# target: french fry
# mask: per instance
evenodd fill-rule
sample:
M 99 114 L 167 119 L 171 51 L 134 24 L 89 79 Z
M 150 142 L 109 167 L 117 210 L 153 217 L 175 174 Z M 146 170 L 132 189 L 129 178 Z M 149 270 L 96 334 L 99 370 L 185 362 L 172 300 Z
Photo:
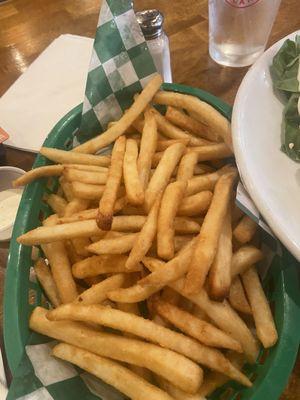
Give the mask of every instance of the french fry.
M 71 184 L 64 179 L 62 175 L 59 179 L 60 187 L 62 190 L 64 195 L 68 202 L 72 201 L 74 199 L 74 195 L 73 193 Z
M 70 262 L 63 242 L 59 241 L 56 241 L 42 246 L 42 249 L 48 260 L 50 265 L 53 278 L 55 283 L 62 303 L 66 303 L 71 302 L 77 297 L 77 290 L 75 282 L 72 275 Z M 47 219 L 43 222 L 46 228 L 53 229 L 56 222 L 57 216 L 54 214 Z
M 227 215 L 226 215 L 219 239 L 217 251 L 213 262 L 209 272 L 209 293 L 211 298 L 217 300 L 222 300 L 228 296 L 230 290 L 231 280 L 231 273 L 232 251 L 232 239 L 231 216 L 231 211 L 229 206 L 228 208 Z
M 111 164 L 109 169 L 108 176 L 104 192 L 101 199 L 99 203 L 99 210 L 97 218 L 97 223 L 99 227 L 104 230 L 110 230 L 112 223 L 114 207 L 117 197 L 117 195 L 121 182 L 124 156 L 126 144 L 126 138 L 121 136 L 116 141 L 113 147 L 111 159 Z
M 196 120 L 191 117 L 182 111 L 174 107 L 168 106 L 165 116 L 169 121 L 183 129 L 203 138 L 212 141 L 220 141 L 220 139 L 207 125 Z
M 273 346 L 278 340 L 278 336 L 275 324 L 269 304 L 262 287 L 260 281 L 258 274 L 255 268 L 256 267 L 252 267 L 242 274 L 242 279 L 244 286 L 251 308 L 256 328 L 258 338 L 261 342 L 265 348 Z
M 218 347 L 233 350 L 239 352 L 243 352 L 240 343 L 221 330 L 215 327 L 211 324 L 207 322 L 197 318 L 191 314 L 173 305 L 158 298 L 154 299 L 154 307 L 157 313 L 162 317 L 186 334 L 196 339 L 207 346 Z
M 84 183 L 98 185 L 102 185 L 106 183 L 107 179 L 107 172 L 101 173 L 103 172 L 86 171 L 77 169 L 69 168 L 65 168 L 63 174 L 66 181 L 76 181 Z
M 172 384 L 167 380 L 158 375 L 155 376 L 155 381 L 158 383 L 160 388 L 166 392 L 171 396 L 172 396 L 172 399 L 181 400 L 205 400 L 203 396 L 198 395 L 198 393 L 194 394 L 190 394 L 184 391 L 183 391 L 174 385 Z
M 77 254 L 73 244 L 71 240 L 65 240 L 64 243 L 65 248 L 67 252 L 68 257 L 71 264 L 73 264 L 82 260 L 83 258 L 83 257 Z M 75 240 L 74 238 L 73 240 Z
M 34 269 L 38 279 L 48 298 L 54 307 L 60 306 L 61 302 L 57 289 L 57 288 L 52 275 L 50 269 L 42 258 L 40 258 L 35 262 L 34 267 Z
M 231 275 L 232 279 L 239 274 L 242 274 L 249 268 L 254 264 L 262 260 L 263 259 L 263 255 L 262 251 L 255 247 L 253 246 L 247 245 L 240 248 L 233 254 L 232 258 L 231 271 Z
M 243 312 L 242 313 L 251 315 L 252 311 L 248 301 L 245 294 L 244 289 L 239 276 L 236 276 L 231 285 L 228 299 L 232 307 L 239 312 Z
M 213 190 L 219 178 L 224 174 L 235 171 L 237 170 L 233 167 L 229 166 L 226 166 L 214 172 L 194 177 L 188 180 L 188 184 L 186 193 L 186 197 L 202 191 L 205 190 Z
M 227 158 L 233 155 L 233 153 L 231 149 L 224 143 L 215 143 L 217 144 L 212 144 L 199 146 L 190 148 L 189 147 L 188 152 L 196 152 L 198 157 L 198 161 L 204 161 L 217 160 Z
M 83 306 L 78 304 L 70 304 L 61 306 L 49 312 L 46 316 L 51 320 L 63 320 L 67 319 L 85 322 L 91 322 L 133 334 L 154 343 L 157 343 L 164 347 L 184 355 L 192 360 L 225 374 L 245 385 L 250 387 L 252 385 L 248 378 L 239 371 L 226 359 L 221 352 L 203 345 L 190 338 L 162 326 L 158 325 L 151 320 L 147 320 L 141 317 L 118 310 L 98 305 Z
M 89 205 L 89 200 L 75 198 L 69 202 L 65 208 L 64 217 L 68 217 L 74 214 L 75 213 L 80 212 L 86 210 Z
M 156 168 L 160 161 L 164 153 L 164 151 L 160 151 L 155 153 L 154 152 L 152 159 L 151 167 L 154 168 Z
M 40 153 L 51 161 L 62 164 L 82 164 L 86 165 L 105 166 L 109 166 L 110 162 L 110 156 L 103 156 L 86 154 L 78 153 L 78 154 L 74 152 L 51 148 L 43 147 L 40 149 Z
M 215 171 L 215 169 L 209 165 L 207 165 L 203 163 L 199 163 L 195 165 L 194 171 L 194 175 L 199 175 L 207 173 L 210 173 Z
M 161 295 L 161 299 L 173 305 L 177 305 L 181 299 L 181 297 L 179 293 L 178 293 L 168 286 L 167 286 L 162 290 Z
M 99 304 L 108 298 L 107 294 L 111 291 L 122 286 L 125 282 L 125 275 L 121 273 L 109 277 L 95 285 L 86 290 L 77 297 L 75 301 L 78 303 L 86 305 L 95 304 Z
M 113 255 L 109 255 L 91 256 L 74 264 L 72 267 L 72 272 L 75 278 L 82 279 L 89 277 L 97 276 L 102 274 L 113 273 L 127 272 L 125 264 L 127 257 L 123 255 Z M 141 271 L 142 268 L 140 264 L 136 266 L 135 271 Z
M 83 199 L 88 200 L 99 200 L 102 196 L 104 192 L 105 188 L 105 185 L 98 185 L 90 184 L 74 181 L 73 181 L 69 183 L 74 197 Z
M 125 234 L 120 237 L 106 239 L 106 238 L 101 239 L 97 242 L 90 244 L 87 248 L 88 251 L 99 255 L 108 254 L 122 254 L 127 253 L 131 251 L 138 237 L 138 233 Z M 131 267 L 136 269 L 136 265 Z
M 138 151 L 138 147 L 136 141 L 132 139 L 127 139 L 126 144 L 126 148 L 124 157 L 123 170 L 124 181 L 126 192 L 126 196 L 130 204 L 137 206 L 142 205 L 144 201 L 144 193 L 143 186 L 140 179 L 137 166 Z
M 108 167 L 99 166 L 87 164 L 63 164 L 64 166 L 64 171 L 68 169 L 71 169 L 72 171 L 76 170 L 77 171 L 81 171 L 96 172 L 102 174 L 107 175 L 108 171 Z M 109 164 L 110 162 L 110 156 L 109 158 Z
M 86 153 L 95 153 L 100 149 L 105 147 L 114 141 L 125 132 L 138 116 L 142 113 L 157 91 L 162 83 L 162 79 L 159 75 L 155 75 L 148 83 L 129 109 L 115 124 L 103 133 L 96 137 L 73 149 L 73 152 Z
M 161 159 L 149 183 L 145 193 L 145 206 L 146 210 L 150 210 L 154 202 L 157 197 L 166 187 L 169 182 L 170 178 L 184 151 L 185 147 L 181 142 L 176 144 L 172 145 L 165 150 Z
M 149 298 L 149 297 L 163 288 L 164 284 L 157 286 L 142 286 L 137 283 L 134 285 L 127 288 L 121 288 L 113 290 L 108 293 L 108 298 L 112 301 L 120 303 L 130 303 L 128 304 L 137 303 L 143 301 Z
M 143 127 L 141 141 L 140 146 L 140 150 L 137 163 L 138 172 L 143 189 L 145 190 L 148 184 L 150 178 L 150 174 L 152 161 L 153 156 L 156 150 L 157 144 L 157 126 L 155 118 L 151 110 L 145 110 L 145 123 Z
M 151 246 L 156 234 L 157 230 L 157 221 L 160 204 L 161 200 L 161 195 L 155 201 L 151 209 L 141 230 L 137 235 L 133 242 L 133 245 L 125 265 L 128 270 L 131 270 L 135 268 L 147 253 Z
M 239 242 L 243 244 L 248 243 L 253 237 L 257 230 L 258 226 L 256 222 L 246 215 L 245 215 L 234 229 L 233 234 L 235 238 Z
M 51 166 L 46 166 L 35 168 L 27 172 L 23 175 L 13 181 L 13 187 L 16 187 L 23 186 L 32 182 L 37 179 L 47 177 L 56 176 L 60 176 L 62 173 L 64 168 L 63 165 L 49 165 Z
M 55 194 L 50 194 L 50 195 L 46 197 L 45 201 L 58 216 L 61 217 L 64 215 L 65 211 L 65 209 L 68 203 L 67 202 L 64 198 Z
M 181 143 L 185 145 L 186 146 L 189 144 L 190 140 L 191 139 L 168 139 L 166 140 L 158 140 L 156 148 L 156 151 L 159 152 L 166 150 L 169 146 L 174 144 L 177 143 Z
M 203 191 L 196 194 L 189 196 L 183 198 L 179 207 L 177 215 L 182 216 L 192 216 L 203 215 L 208 209 L 211 203 L 211 202 L 213 195 L 211 191 Z
M 174 221 L 174 227 L 177 235 L 178 234 L 192 234 L 199 233 L 200 229 L 200 224 L 196 221 L 187 217 L 176 217 Z
M 186 292 L 190 294 L 195 293 L 201 289 L 217 252 L 218 244 L 229 203 L 232 191 L 233 184 L 236 177 L 236 173 L 229 173 L 220 177 L 216 185 L 210 207 L 205 217 L 198 236 L 196 240 L 196 244 L 194 249 L 194 253 L 192 257 L 186 279 L 185 288 Z
M 162 197 L 158 215 L 157 228 L 157 250 L 158 256 L 164 259 L 168 260 L 174 257 L 175 248 L 174 239 L 175 234 L 174 221 L 181 200 L 185 192 L 187 183 L 184 181 L 177 181 L 169 184 L 166 188 Z
M 185 109 L 189 112 L 193 112 L 193 117 L 195 116 L 197 120 L 206 125 L 217 135 L 222 137 L 225 143 L 232 149 L 232 141 L 230 124 L 228 120 L 223 116 L 214 108 L 206 102 L 200 100 L 196 97 L 179 93 L 170 92 L 164 91 L 160 91 L 155 95 L 153 100 L 154 104 L 161 104 Z
M 37 332 L 74 345 L 95 353 L 95 354 L 149 369 L 160 374 L 175 383 L 179 381 L 179 387 L 187 385 L 189 379 L 193 390 L 200 385 L 202 381 L 202 369 L 186 358 L 172 351 L 153 344 L 143 342 L 134 338 L 127 338 L 117 335 L 108 333 L 100 332 L 89 327 L 81 323 L 69 321 L 49 321 L 46 317 L 47 310 L 37 306 L 30 318 L 30 327 Z M 178 364 L 182 365 L 182 369 L 178 369 Z
M 78 255 L 84 257 L 88 257 L 90 256 L 90 252 L 87 249 L 87 248 L 91 243 L 90 239 L 86 237 L 82 238 L 78 238 L 72 239 L 72 242 L 75 250 Z
M 189 152 L 183 156 L 179 164 L 177 172 L 177 180 L 180 181 L 185 181 L 193 177 L 195 167 L 198 161 L 198 156 L 196 152 Z

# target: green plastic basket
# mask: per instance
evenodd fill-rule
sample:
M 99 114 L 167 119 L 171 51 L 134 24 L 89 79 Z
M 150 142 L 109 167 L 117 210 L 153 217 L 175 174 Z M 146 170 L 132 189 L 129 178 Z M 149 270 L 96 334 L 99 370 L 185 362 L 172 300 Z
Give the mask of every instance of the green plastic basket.
M 296 359 L 299 342 L 299 296 L 297 267 L 296 262 L 289 253 L 284 250 L 282 257 L 276 256 L 264 282 L 266 292 L 274 310 L 275 320 L 279 335 L 279 340 L 276 346 L 268 351 L 262 350 L 255 365 L 245 366 L 245 371 L 254 383 L 252 389 L 244 388 L 234 382 L 230 382 L 215 392 L 210 398 L 214 400 L 253 400 L 278 399 L 286 384 Z M 32 268 L 31 248 L 17 243 L 16 238 L 25 232 L 40 225 L 41 218 L 51 213 L 48 206 L 43 202 L 42 198 L 45 192 L 50 193 L 56 189 L 57 181 L 53 180 L 51 188 L 45 178 L 28 185 L 24 191 L 14 227 L 8 260 L 4 299 L 4 340 L 9 366 L 13 375 L 21 359 L 25 345 L 30 334 L 28 323 L 29 316 L 35 306 L 44 304 L 44 296 L 38 283 L 33 279 Z M 80 124 L 82 105 L 79 105 L 69 112 L 53 129 L 45 141 L 44 146 L 62 149 L 70 149 L 74 132 Z M 164 84 L 164 89 L 193 95 L 209 103 L 230 120 L 231 114 L 231 107 L 212 95 L 201 90 L 181 85 L 171 84 Z M 48 161 L 42 155 L 37 155 L 34 167 L 47 165 Z

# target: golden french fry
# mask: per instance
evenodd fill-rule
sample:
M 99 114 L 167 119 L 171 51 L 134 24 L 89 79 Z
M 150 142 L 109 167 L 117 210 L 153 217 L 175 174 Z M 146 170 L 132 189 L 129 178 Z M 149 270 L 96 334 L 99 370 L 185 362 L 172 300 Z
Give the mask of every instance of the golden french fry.
M 205 280 L 216 254 L 219 240 L 232 193 L 232 187 L 236 177 L 236 173 L 230 173 L 221 176 L 217 182 L 211 204 L 202 224 L 199 235 L 196 240 L 196 244 L 194 249 L 194 253 L 192 257 L 186 279 L 185 290 L 189 294 L 198 292 L 204 284 Z
M 99 255 L 108 254 L 122 254 L 127 253 L 132 250 L 134 244 L 137 240 L 138 236 L 138 233 L 133 233 L 129 234 L 125 234 L 120 237 L 110 238 L 106 239 L 106 238 L 101 239 L 97 242 L 90 244 L 87 248 L 88 251 Z M 136 265 L 131 268 L 136 268 Z
M 193 177 L 195 167 L 198 161 L 198 156 L 196 152 L 189 152 L 183 156 L 179 164 L 177 172 L 177 180 L 180 181 L 185 181 Z
M 154 202 L 157 197 L 166 187 L 169 182 L 170 178 L 184 151 L 185 147 L 182 143 L 177 143 L 172 145 L 165 150 L 161 159 L 149 183 L 145 193 L 145 206 L 146 210 L 150 210 Z
M 188 359 L 172 351 L 153 344 L 143 342 L 134 338 L 126 338 L 118 335 L 100 332 L 89 327 L 81 323 L 69 321 L 49 321 L 46 317 L 47 310 L 37 307 L 33 312 L 30 318 L 30 328 L 40 333 L 85 349 L 98 355 L 129 363 L 129 364 L 147 368 L 170 379 L 174 384 L 178 380 L 180 386 L 185 387 L 189 379 L 193 388 L 197 387 L 202 381 L 202 372 L 200 368 Z M 179 363 L 182 367 L 181 369 L 177 368 Z
M 156 150 L 157 144 L 157 128 L 156 121 L 153 114 L 150 110 L 145 110 L 145 123 L 142 132 L 140 147 L 140 152 L 138 157 L 137 166 L 140 179 L 143 189 L 145 190 L 147 186 L 149 181 L 152 161 L 153 156 Z
M 244 289 L 239 276 L 236 276 L 231 285 L 228 299 L 232 307 L 236 310 L 243 313 L 252 315 L 252 311 L 248 301 L 245 294 Z
M 39 258 L 35 263 L 34 265 L 34 269 L 38 279 L 48 298 L 54 307 L 60 306 L 61 302 L 56 285 L 52 275 L 50 269 L 42 258 Z
M 98 185 L 90 184 L 79 182 L 71 181 L 73 182 L 70 182 L 71 191 L 72 191 L 74 197 L 89 200 L 99 200 L 103 194 L 105 189 L 105 185 Z
M 46 197 L 45 201 L 58 216 L 61 217 L 64 215 L 65 211 L 65 209 L 68 203 L 67 202 L 64 198 L 55 194 L 50 194 L 50 195 Z
M 67 200 L 69 202 L 73 200 L 74 199 L 74 195 L 72 190 L 72 186 L 71 183 L 65 181 L 65 180 L 62 175 L 59 179 L 60 187 L 62 190 L 63 194 Z
M 106 183 L 107 179 L 107 172 L 101 173 L 103 172 L 91 171 L 87 171 L 78 169 L 68 168 L 64 168 L 64 170 L 63 174 L 66 181 L 76 181 L 84 183 L 98 185 L 102 185 Z
M 244 244 L 250 241 L 253 237 L 257 230 L 258 226 L 256 222 L 246 215 L 245 215 L 234 229 L 233 234 L 236 240 L 241 243 Z
M 55 283 L 62 303 L 66 303 L 71 302 L 77 297 L 77 290 L 75 282 L 72 275 L 70 262 L 63 241 L 57 241 L 55 242 L 49 243 L 42 246 L 42 249 L 48 260 L 50 265 L 53 278 Z M 54 214 L 43 222 L 46 228 L 53 229 L 56 222 L 57 216 Z
M 123 135 L 116 140 L 116 141 L 113 147 L 111 159 L 111 164 L 109 169 L 108 176 L 105 188 L 101 199 L 99 203 L 99 212 L 97 218 L 97 223 L 99 227 L 104 230 L 110 230 L 111 228 L 115 203 L 117 199 L 118 192 L 121 182 L 122 176 L 123 162 L 125 151 L 126 143 L 126 139 Z
M 161 299 L 173 305 L 177 305 L 180 301 L 182 299 L 179 293 L 174 290 L 168 286 L 167 286 L 162 290 L 161 295 Z
M 78 238 L 72 239 L 72 243 L 75 250 L 78 255 L 84 257 L 88 257 L 90 256 L 90 252 L 87 249 L 87 248 L 91 243 L 90 239 L 86 237 L 82 238 Z
M 203 163 L 199 163 L 195 165 L 194 171 L 194 175 L 199 175 L 214 172 L 215 170 L 214 168 L 210 166 Z
M 145 300 L 149 298 L 153 294 L 157 292 L 163 288 L 164 284 L 157 286 L 142 286 L 137 283 L 137 284 L 127 288 L 121 288 L 113 290 L 108 293 L 108 298 L 113 301 L 120 303 L 137 303 Z
M 45 177 L 58 176 L 59 176 L 63 173 L 63 169 L 64 169 L 63 165 L 52 165 L 48 166 L 45 166 L 36 168 L 29 171 L 15 180 L 13 182 L 13 187 L 16 187 L 23 186 L 32 182 L 37 179 Z
M 93 304 L 101 304 L 104 300 L 108 298 L 107 294 L 111 291 L 122 286 L 125 282 L 125 275 L 121 273 L 120 274 L 116 274 L 94 285 L 79 295 L 76 299 L 76 303 L 88 305 Z
M 217 144 L 213 144 L 200 146 L 188 148 L 188 152 L 196 152 L 198 157 L 198 161 L 204 161 L 217 160 L 227 158 L 233 155 L 233 153 L 231 149 L 224 143 L 215 143 Z
M 66 151 L 52 148 L 42 147 L 39 152 L 48 159 L 57 163 L 66 164 L 82 164 L 87 165 L 104 166 L 108 166 L 110 163 L 110 157 L 106 156 L 92 155 L 87 154 L 75 153 L 70 151 Z
M 192 216 L 203 215 L 208 209 L 211 203 L 211 202 L 213 195 L 211 191 L 203 191 L 196 194 L 189 196 L 183 198 L 179 207 L 178 211 L 178 215 L 181 216 Z
M 245 385 L 250 387 L 252 385 L 248 378 L 235 368 L 218 350 L 210 348 L 190 338 L 164 327 L 158 325 L 151 320 L 147 320 L 141 317 L 118 310 L 98 305 L 93 305 L 87 306 L 76 304 L 70 304 L 61 306 L 49 312 L 46 316 L 51 320 L 63 320 L 68 319 L 85 322 L 91 322 L 127 332 L 143 338 L 154 343 L 158 343 L 162 346 L 182 354 L 196 362 L 223 373 Z
M 241 247 L 233 254 L 232 258 L 231 271 L 231 275 L 232 279 L 239 274 L 243 273 L 254 264 L 262 260 L 263 259 L 263 255 L 262 251 L 257 248 L 253 246 L 248 245 L 246 246 Z
M 230 165 L 226 166 L 225 166 L 214 172 L 194 177 L 188 180 L 188 184 L 186 193 L 186 197 L 202 191 L 205 190 L 213 190 L 218 180 L 222 175 L 227 173 L 236 171 L 236 169 Z
M 96 137 L 73 149 L 74 152 L 85 153 L 95 153 L 100 149 L 105 147 L 114 141 L 125 132 L 128 127 L 135 121 L 138 116 L 142 113 L 157 91 L 162 83 L 162 79 L 159 75 L 155 75 L 147 84 L 143 90 L 139 95 L 127 112 L 111 127 L 103 133 Z
M 169 146 L 174 144 L 177 143 L 181 143 L 185 145 L 186 146 L 189 144 L 190 140 L 188 139 L 168 139 L 166 140 L 158 140 L 156 148 L 156 151 L 159 152 L 166 150 Z
M 152 168 L 156 168 L 160 161 L 164 153 L 164 151 L 162 151 L 158 152 L 154 153 L 154 154 L 152 158 L 152 162 L 151 164 Z
M 76 170 L 77 171 L 81 171 L 96 172 L 102 174 L 107 175 L 108 171 L 108 167 L 99 166 L 87 164 L 63 164 L 64 166 L 64 171 L 68 169 L 71 169 L 72 171 Z M 110 161 L 110 156 L 109 159 Z
M 169 106 L 168 107 L 165 116 L 169 121 L 183 129 L 203 138 L 212 141 L 220 141 L 220 139 L 207 125 L 196 120 L 191 117 L 179 109 Z
M 71 240 L 65 240 L 64 243 L 65 248 L 67 252 L 68 257 L 71 264 L 73 264 L 82 260 L 83 258 L 79 255 L 76 252 L 73 244 Z M 73 240 L 75 240 L 74 238 Z
M 239 352 L 243 352 L 240 343 L 228 335 L 226 333 L 207 322 L 197 318 L 191 314 L 161 299 L 157 298 L 154 301 L 154 307 L 157 313 L 162 317 L 186 334 L 196 339 L 207 346 L 218 347 L 233 350 Z
M 128 270 L 135 268 L 147 253 L 151 246 L 156 234 L 157 230 L 157 221 L 160 204 L 161 200 L 161 195 L 155 201 L 151 209 L 141 230 L 137 235 L 137 236 L 134 240 L 133 246 L 131 250 L 128 258 L 125 265 Z
M 222 300 L 228 296 L 230 290 L 231 280 L 231 273 L 232 251 L 232 238 L 231 215 L 231 211 L 229 206 L 225 218 L 224 223 L 221 232 L 215 257 L 209 272 L 209 291 L 210 297 L 216 300 Z
M 74 276 L 79 279 L 83 279 L 87 277 L 91 277 L 101 275 L 101 274 L 127 272 L 125 264 L 127 257 L 123 255 L 113 255 L 111 254 L 109 255 L 91 256 L 74 264 L 72 267 L 72 272 Z M 140 264 L 138 264 L 134 271 L 141 271 L 142 268 Z
M 126 144 L 126 149 L 124 157 L 123 170 L 124 181 L 126 192 L 126 196 L 129 202 L 135 206 L 142 205 L 144 201 L 144 193 L 143 186 L 140 179 L 137 166 L 138 151 L 138 147 L 136 141 L 132 139 L 127 139 Z
M 217 136 L 221 136 L 226 144 L 232 149 L 232 141 L 230 124 L 228 120 L 223 116 L 214 108 L 206 102 L 202 101 L 196 97 L 179 93 L 170 92 L 164 91 L 160 91 L 155 95 L 153 100 L 154 104 L 162 104 L 179 108 L 183 108 L 189 112 L 193 112 L 193 117 L 196 117 L 198 121 L 208 126 Z
M 269 304 L 262 287 L 260 281 L 258 274 L 255 267 L 252 267 L 242 274 L 242 279 L 244 286 L 251 308 L 256 328 L 258 338 L 261 342 L 265 348 L 273 346 L 278 340 L 278 336 L 275 324 Z
M 174 385 L 172 384 L 167 380 L 158 375 L 155 376 L 155 381 L 158 383 L 160 388 L 166 392 L 171 396 L 172 396 L 172 399 L 179 400 L 205 400 L 205 398 L 197 393 L 195 394 L 190 394 L 184 391 L 183 391 Z
M 200 229 L 200 224 L 196 221 L 187 217 L 176 217 L 174 221 L 174 227 L 177 234 L 190 234 L 199 233 Z
M 232 207 L 232 224 L 235 225 L 238 223 L 245 214 L 243 212 L 236 204 L 237 203 L 233 202 Z
M 70 201 L 67 205 L 65 209 L 64 217 L 68 217 L 74 214 L 75 213 L 80 212 L 86 210 L 89 205 L 89 200 L 74 198 L 74 199 Z
M 174 220 L 181 200 L 184 195 L 187 185 L 186 181 L 177 181 L 169 184 L 166 188 L 162 197 L 158 215 L 157 228 L 157 250 L 158 256 L 164 259 L 168 260 L 174 257 L 175 248 L 174 239 L 175 233 Z

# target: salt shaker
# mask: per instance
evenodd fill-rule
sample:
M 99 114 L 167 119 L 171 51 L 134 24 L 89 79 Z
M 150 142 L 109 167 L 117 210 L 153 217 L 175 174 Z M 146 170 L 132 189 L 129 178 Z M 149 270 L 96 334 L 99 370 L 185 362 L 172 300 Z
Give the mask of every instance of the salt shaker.
M 164 19 L 163 15 L 159 10 L 155 9 L 145 10 L 136 13 L 137 20 L 141 28 L 145 38 L 147 42 L 148 47 L 153 59 L 157 70 L 160 73 L 164 80 L 164 82 L 172 83 L 172 78 L 170 58 L 169 42 L 168 38 L 163 29 L 163 23 Z

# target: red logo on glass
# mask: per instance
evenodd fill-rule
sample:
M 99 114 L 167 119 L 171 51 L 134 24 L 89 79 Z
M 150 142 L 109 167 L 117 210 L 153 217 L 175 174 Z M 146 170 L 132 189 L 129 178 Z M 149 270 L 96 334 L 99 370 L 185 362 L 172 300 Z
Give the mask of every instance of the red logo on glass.
M 227 3 L 232 6 L 238 8 L 243 8 L 251 6 L 255 4 L 261 0 L 225 0 L 226 2 Z

